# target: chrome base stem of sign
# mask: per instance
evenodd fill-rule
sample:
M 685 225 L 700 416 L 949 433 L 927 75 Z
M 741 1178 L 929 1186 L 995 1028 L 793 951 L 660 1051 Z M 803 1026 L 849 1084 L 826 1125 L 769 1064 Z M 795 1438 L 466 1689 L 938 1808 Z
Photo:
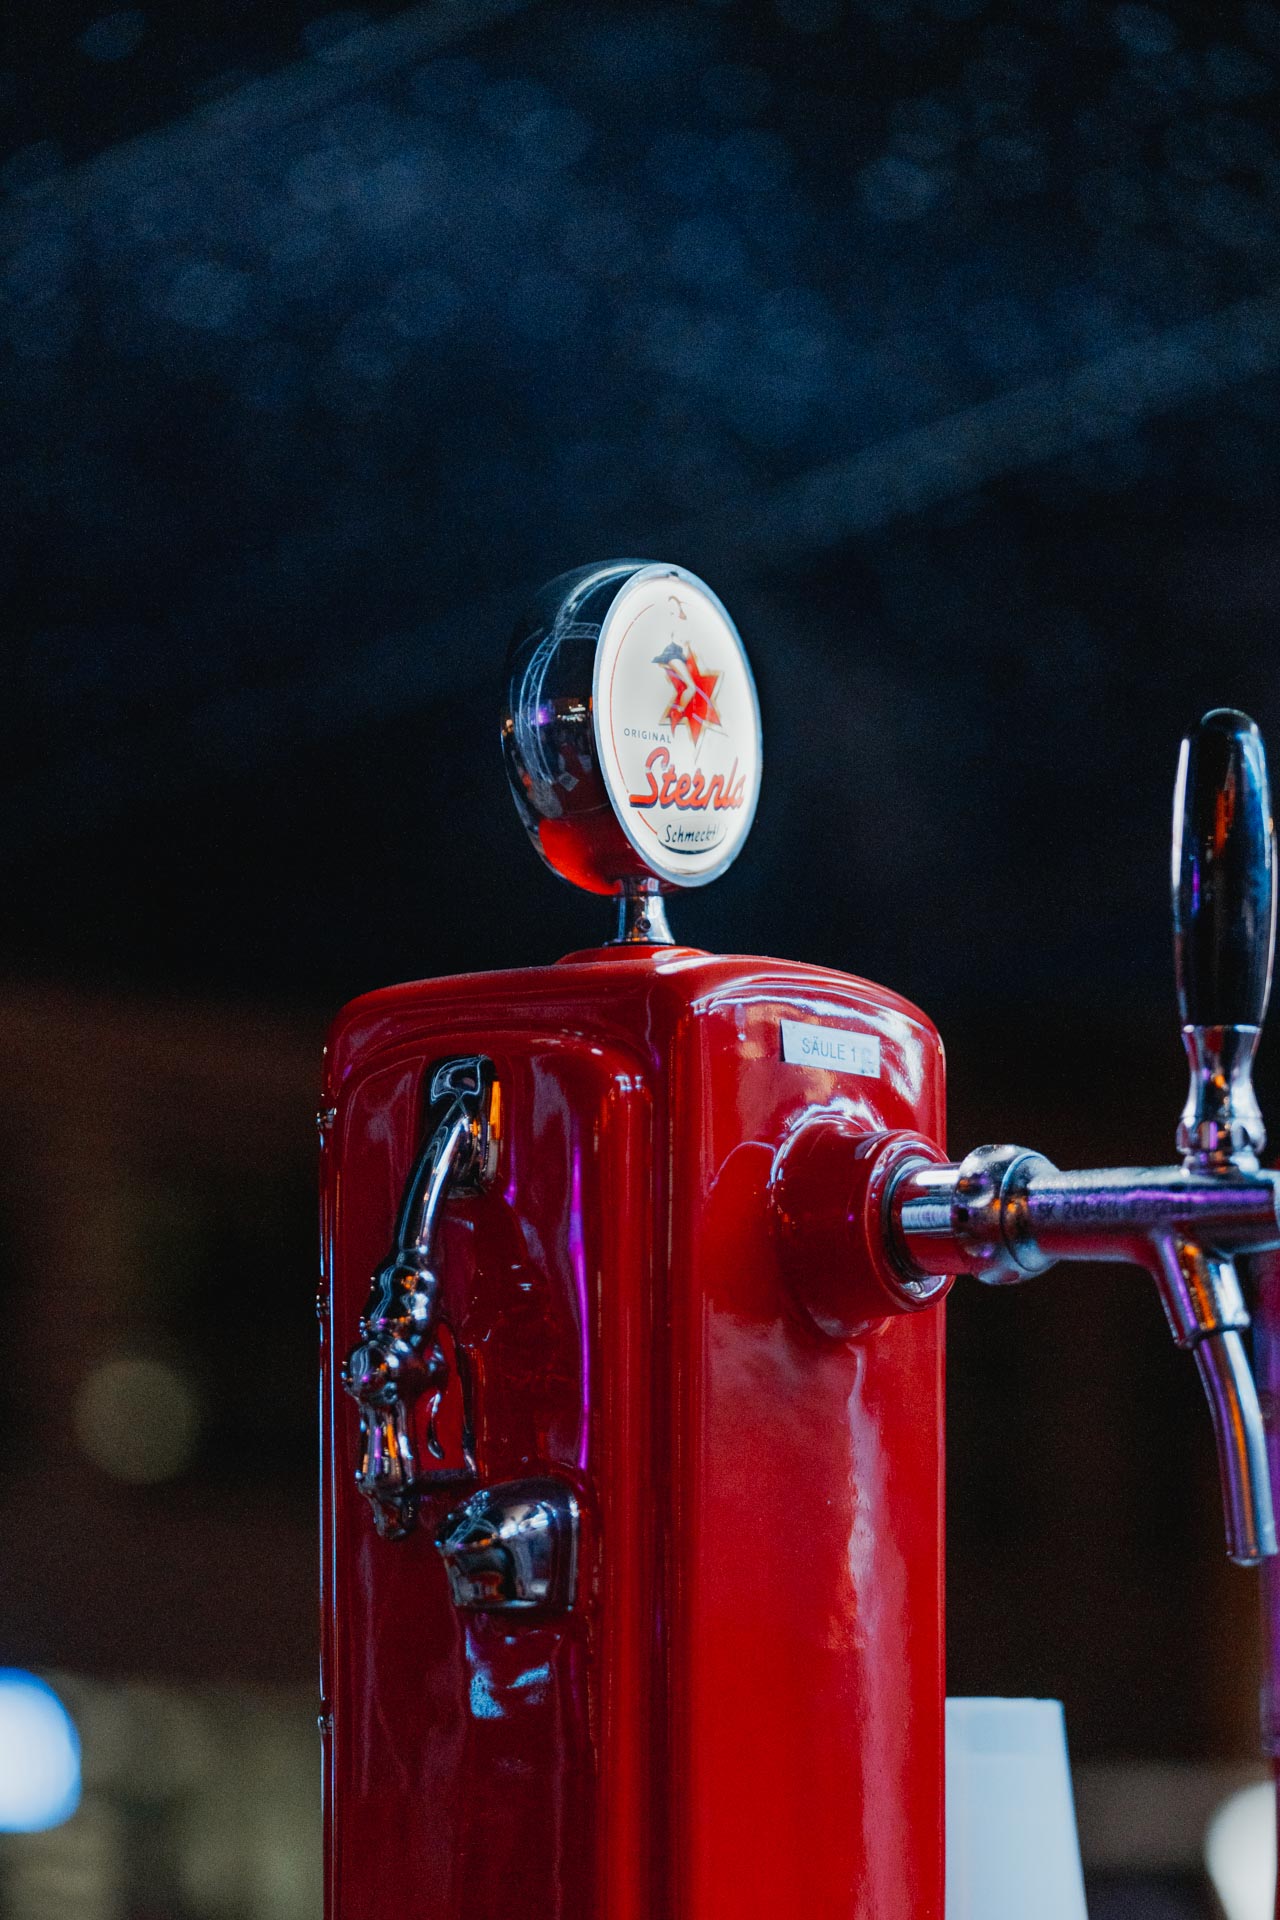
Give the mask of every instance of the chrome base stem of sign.
M 674 938 L 670 929 L 663 897 L 657 890 L 647 890 L 642 886 L 629 887 L 618 896 L 616 928 L 609 945 L 675 945 Z

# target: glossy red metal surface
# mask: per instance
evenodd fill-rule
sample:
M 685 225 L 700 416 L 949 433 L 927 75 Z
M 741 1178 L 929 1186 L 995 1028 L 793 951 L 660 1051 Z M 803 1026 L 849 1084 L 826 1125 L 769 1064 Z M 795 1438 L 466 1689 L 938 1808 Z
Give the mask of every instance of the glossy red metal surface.
M 1267 1448 L 1273 1498 L 1280 1513 L 1280 1251 L 1252 1255 L 1247 1266 L 1254 1285 L 1254 1367 L 1267 1434 Z M 1263 1748 L 1272 1761 L 1277 1797 L 1277 1828 L 1280 1832 L 1280 1566 L 1274 1558 L 1264 1562 L 1262 1570 L 1263 1671 L 1261 1710 Z M 1278 1873 L 1275 1896 L 1276 1920 L 1280 1920 L 1280 1877 Z
M 943 1909 L 942 1310 L 904 1314 L 849 1342 L 826 1337 L 803 1316 L 782 1268 L 767 1192 L 777 1146 L 809 1108 L 836 1104 L 865 1130 L 943 1136 L 942 1050 L 929 1023 L 889 992 L 835 973 L 777 962 L 654 949 L 580 955 L 551 968 L 412 984 L 357 1000 L 336 1021 L 327 1060 L 323 1226 L 324 1668 L 328 1920 L 657 1920 L 799 1920 L 941 1920 Z M 452 1480 L 425 1500 L 419 1530 L 401 1543 L 379 1539 L 353 1481 L 358 1419 L 334 1366 L 353 1343 L 372 1269 L 388 1256 L 396 1207 L 421 1137 L 424 1075 L 444 1055 L 489 1054 L 504 1094 L 499 1169 L 492 1191 L 448 1205 L 439 1258 L 447 1332 L 469 1361 L 478 1482 L 549 1473 L 573 1485 L 585 1517 L 576 1605 L 563 1615 L 457 1612 L 431 1532 L 470 1484 Z M 863 1079 L 783 1063 L 778 1034 L 784 1015 L 880 1036 L 882 1075 Z

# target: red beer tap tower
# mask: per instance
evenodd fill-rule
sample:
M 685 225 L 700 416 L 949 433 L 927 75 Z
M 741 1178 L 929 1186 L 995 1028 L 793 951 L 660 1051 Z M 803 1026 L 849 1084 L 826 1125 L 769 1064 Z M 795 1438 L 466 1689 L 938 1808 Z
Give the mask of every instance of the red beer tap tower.
M 744 645 L 716 594 L 681 567 L 628 561 L 586 567 L 550 583 L 521 622 L 510 656 L 502 742 L 518 808 L 545 862 L 580 888 L 617 897 L 616 938 L 551 965 L 396 986 L 356 1000 L 336 1019 L 327 1053 L 322 1130 L 323 1679 L 328 1920 L 942 1920 L 944 1898 L 943 1299 L 956 1272 L 1007 1284 L 1071 1258 L 1136 1260 L 1156 1278 L 1176 1338 L 1196 1353 L 1217 1431 L 1232 1557 L 1248 1562 L 1275 1551 L 1258 1397 L 1240 1340 L 1247 1323 L 1232 1255 L 1279 1242 L 1276 1176 L 1259 1172 L 1248 1066 L 1269 980 L 1274 866 L 1262 746 L 1244 715 L 1210 714 L 1184 751 L 1174 835 L 1179 977 L 1193 1078 L 1178 1166 L 1064 1174 L 1028 1150 L 996 1146 L 947 1160 L 941 1042 L 926 1016 L 891 991 L 825 968 L 700 952 L 671 943 L 663 896 L 722 874 L 746 840 L 761 780 L 761 722 Z

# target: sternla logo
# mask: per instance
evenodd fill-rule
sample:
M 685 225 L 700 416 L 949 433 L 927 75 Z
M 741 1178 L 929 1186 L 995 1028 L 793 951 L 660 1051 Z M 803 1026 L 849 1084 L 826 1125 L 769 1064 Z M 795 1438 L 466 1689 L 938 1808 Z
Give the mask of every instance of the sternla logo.
M 652 566 L 637 573 L 618 594 L 602 626 L 595 671 L 594 725 L 609 796 L 628 839 L 655 873 L 689 885 L 709 880 L 725 869 L 741 846 L 754 814 L 761 768 L 760 722 L 753 681 L 742 643 L 723 606 L 702 582 L 678 569 Z
M 670 725 L 673 736 L 680 725 L 687 726 L 695 746 L 705 726 L 720 727 L 719 713 L 715 705 L 716 690 L 722 675 L 704 672 L 693 652 L 672 640 L 655 659 L 655 664 L 664 668 L 673 689 L 673 695 L 664 717 Z M 679 604 L 677 596 L 671 596 Z

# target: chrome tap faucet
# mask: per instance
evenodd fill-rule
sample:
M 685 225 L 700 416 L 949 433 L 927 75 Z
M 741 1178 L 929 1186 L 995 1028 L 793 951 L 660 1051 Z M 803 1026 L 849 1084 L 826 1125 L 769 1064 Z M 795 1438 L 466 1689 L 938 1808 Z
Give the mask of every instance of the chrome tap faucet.
M 1250 1324 L 1233 1256 L 1280 1246 L 1280 1177 L 1258 1167 L 1265 1134 L 1250 1075 L 1270 988 L 1276 918 L 1275 841 L 1264 749 L 1256 725 L 1242 712 L 1210 711 L 1182 745 L 1174 804 L 1172 877 L 1176 992 L 1192 1082 L 1177 1136 L 1180 1166 L 1061 1172 L 1038 1153 L 1011 1146 L 981 1147 L 957 1164 L 907 1167 L 886 1195 L 886 1229 L 894 1265 L 909 1283 L 963 1270 L 994 1286 L 1020 1282 L 1063 1260 L 1117 1260 L 1145 1266 L 1155 1281 L 1176 1343 L 1193 1351 L 1210 1406 L 1219 1456 L 1229 1556 L 1246 1566 L 1278 1552 L 1260 1405 L 1241 1336 Z

